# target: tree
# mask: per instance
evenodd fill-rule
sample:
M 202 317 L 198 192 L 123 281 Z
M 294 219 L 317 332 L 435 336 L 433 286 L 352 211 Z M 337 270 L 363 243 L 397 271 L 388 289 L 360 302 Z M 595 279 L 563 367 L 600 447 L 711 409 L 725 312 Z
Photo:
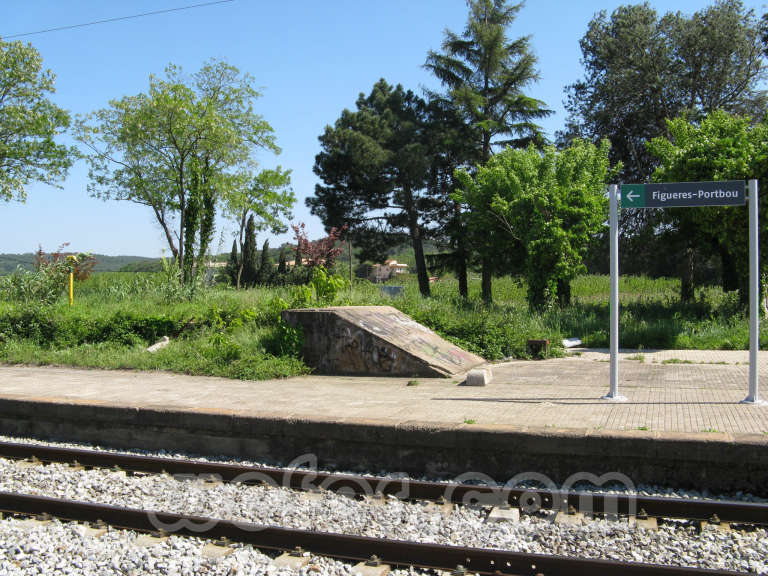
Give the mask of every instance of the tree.
M 424 67 L 432 71 L 448 90 L 447 98 L 461 111 L 465 123 L 472 128 L 474 135 L 474 154 L 466 160 L 474 161 L 478 155 L 480 164 L 485 164 L 491 156 L 494 145 L 524 146 L 532 142 L 543 143 L 541 128 L 534 121 L 550 114 L 544 103 L 524 94 L 523 90 L 539 78 L 535 69 L 536 59 L 530 50 L 529 36 L 508 40 L 507 31 L 524 3 L 508 4 L 507 0 L 468 0 L 470 12 L 466 28 L 461 36 L 446 30 L 442 54 L 430 50 Z M 493 269 L 493 255 L 488 241 L 495 233 L 494 229 L 478 231 L 474 243 L 481 253 L 482 269 L 482 297 L 487 302 L 491 301 L 491 281 Z
M 258 96 L 251 77 L 222 62 L 213 61 L 206 64 L 187 83 L 182 76 L 181 69 L 172 65 L 167 67 L 165 80 L 151 76 L 148 93 L 111 101 L 109 107 L 90 114 L 77 123 L 76 137 L 90 152 L 87 158 L 91 181 L 89 189 L 93 195 L 105 199 L 127 200 L 151 207 L 174 257 L 184 268 L 184 278 L 189 280 L 194 262 L 199 268 L 212 236 L 216 206 L 229 191 L 242 184 L 242 173 L 257 149 L 266 148 L 278 152 L 271 126 L 253 111 L 253 102 Z
M 336 260 L 343 250 L 345 241 L 341 240 L 342 234 L 347 231 L 346 226 L 339 228 L 332 227 L 327 236 L 311 242 L 306 235 L 304 222 L 298 225 L 292 225 L 296 242 L 296 246 L 297 262 L 301 261 L 309 268 L 313 268 L 321 266 L 329 270 L 334 266 Z
M 584 141 L 575 141 L 571 146 L 559 152 L 551 145 L 540 152 L 531 145 L 524 149 L 507 149 L 491 158 L 485 166 L 478 166 L 474 179 L 468 171 L 458 171 L 457 176 L 461 184 L 459 199 L 468 205 L 471 214 L 485 222 L 495 219 L 507 233 L 496 246 L 497 253 L 511 252 L 522 262 L 528 284 L 528 301 L 532 308 L 543 309 L 558 299 L 563 306 L 570 301 L 570 281 L 585 269 L 582 260 L 588 245 L 600 230 L 607 216 L 606 183 L 611 175 L 608 158 L 609 144 L 604 140 L 598 147 Z
M 242 272 L 240 278 L 240 285 L 247 287 L 251 287 L 256 284 L 258 276 L 258 265 L 256 241 L 255 224 L 254 216 L 252 214 L 248 219 L 246 227 L 245 238 L 242 254 L 241 262 Z
M 314 170 L 324 183 L 315 187 L 315 196 L 306 199 L 311 212 L 321 218 L 327 230 L 348 225 L 363 259 L 381 260 L 388 247 L 399 238 L 409 237 L 414 248 L 417 275 L 421 294 L 428 297 L 430 290 L 423 249 L 423 241 L 434 201 L 425 193 L 429 164 L 424 115 L 425 104 L 417 95 L 399 85 L 393 87 L 382 78 L 374 86 L 369 96 L 360 93 L 355 111 L 344 110 L 332 128 L 328 125 L 320 138 L 321 152 L 316 156 Z
M 265 239 L 262 247 L 260 263 L 257 275 L 257 283 L 261 285 L 269 284 L 274 274 L 273 263 L 269 253 L 269 240 Z
M 432 216 L 436 223 L 432 232 L 434 239 L 445 246 L 451 247 L 453 252 L 429 255 L 434 264 L 439 259 L 443 267 L 452 268 L 456 274 L 460 297 L 468 298 L 468 267 L 471 257 L 471 248 L 466 219 L 460 204 L 454 197 L 457 184 L 454 174 L 458 168 L 475 166 L 480 160 L 479 152 L 474 142 L 475 138 L 473 126 L 466 124 L 460 110 L 450 99 L 432 94 L 427 105 L 427 128 L 428 152 L 430 163 L 427 183 L 429 195 L 434 199 L 434 211 Z
M 0 200 L 26 199 L 25 187 L 35 181 L 55 185 L 65 178 L 76 154 L 75 149 L 55 143 L 55 137 L 68 128 L 70 121 L 68 112 L 58 107 L 47 96 L 54 93 L 54 74 L 49 70 L 43 70 L 41 56 L 30 44 L 26 45 L 19 41 L 7 42 L 0 41 Z
M 279 255 L 277 272 L 279 276 L 283 276 L 288 272 L 287 263 L 286 252 L 286 248 L 284 244 L 281 248 Z
M 660 163 L 654 173 L 654 181 L 692 181 L 764 179 L 768 174 L 768 150 L 764 147 L 768 137 L 768 122 L 763 121 L 753 126 L 749 117 L 729 114 L 723 111 L 716 111 L 709 114 L 699 123 L 689 121 L 685 116 L 668 121 L 668 137 L 656 137 L 648 143 L 649 154 Z M 721 261 L 723 290 L 739 290 L 741 302 L 747 302 L 748 256 L 748 216 L 746 206 L 738 207 L 674 208 L 663 210 L 664 240 L 668 248 L 685 254 L 680 272 L 681 282 L 681 301 L 693 300 L 695 286 L 696 254 L 716 257 Z M 759 205 L 761 222 L 768 217 L 768 206 L 762 200 Z M 763 225 L 760 232 L 762 245 L 768 240 L 768 229 Z
M 236 238 L 233 242 L 232 248 L 226 267 L 226 273 L 232 285 L 236 285 L 242 270 L 238 255 L 238 247 Z
M 739 113 L 764 110 L 767 96 L 758 87 L 765 74 L 759 25 L 752 10 L 747 11 L 740 0 L 721 0 L 687 18 L 678 12 L 660 16 L 648 3 L 618 7 L 609 17 L 604 10 L 596 14 L 580 42 L 585 78 L 567 87 L 568 128 L 558 136 L 563 144 L 574 136 L 594 140 L 608 138 L 612 144 L 611 159 L 622 163 L 624 180 L 640 182 L 647 181 L 656 165 L 644 145 L 649 139 L 667 134 L 666 120 L 687 113 L 691 120 L 699 119 L 712 110 L 723 109 Z
M 249 171 L 241 175 L 242 183 L 231 188 L 225 196 L 225 213 L 237 222 L 239 229 L 237 235 L 241 253 L 244 249 L 244 237 L 246 225 L 250 216 L 254 217 L 254 232 L 268 230 L 275 234 L 284 233 L 287 229 L 284 219 L 292 218 L 292 207 L 295 201 L 294 193 L 290 188 L 290 170 L 284 171 L 279 165 L 276 169 L 264 169 L 253 176 Z M 242 272 L 242 264 L 235 285 L 240 286 L 239 276 Z
M 719 108 L 738 113 L 747 112 L 757 119 L 765 108 L 766 94 L 759 88 L 765 76 L 759 25 L 753 13 L 737 0 L 722 0 L 689 16 L 677 12 L 660 15 L 647 3 L 621 6 L 608 15 L 604 10 L 595 15 L 580 43 L 585 71 L 584 78 L 568 87 L 565 105 L 568 115 L 566 130 L 558 134 L 558 143 L 565 146 L 574 137 L 596 140 L 607 138 L 611 141 L 611 161 L 624 165 L 621 177 L 625 182 L 647 182 L 658 162 L 649 152 L 645 144 L 654 137 L 669 136 L 666 120 L 684 114 L 692 121 L 698 121 L 709 112 Z M 622 211 L 620 225 L 623 244 L 622 266 L 625 270 L 646 273 L 655 268 L 657 273 L 669 274 L 686 259 L 670 258 L 670 262 L 660 265 L 658 255 L 666 251 L 657 232 L 663 224 L 663 214 L 654 210 Z M 607 252 L 608 238 L 604 234 L 601 255 Z

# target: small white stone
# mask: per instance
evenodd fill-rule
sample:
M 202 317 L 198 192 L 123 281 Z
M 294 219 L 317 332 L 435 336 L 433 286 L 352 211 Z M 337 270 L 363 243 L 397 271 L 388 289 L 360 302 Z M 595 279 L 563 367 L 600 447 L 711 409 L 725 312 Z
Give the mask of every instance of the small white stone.
M 157 351 L 167 346 L 170 341 L 168 336 L 163 336 L 159 341 L 152 345 L 147 348 L 146 351 L 152 353 Z

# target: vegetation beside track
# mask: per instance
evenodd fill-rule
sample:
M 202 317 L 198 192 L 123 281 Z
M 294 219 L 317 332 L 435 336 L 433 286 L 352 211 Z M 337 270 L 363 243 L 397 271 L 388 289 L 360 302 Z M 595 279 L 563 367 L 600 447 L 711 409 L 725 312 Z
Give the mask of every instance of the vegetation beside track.
M 239 291 L 223 287 L 199 288 L 185 293 L 178 292 L 163 274 L 98 273 L 76 286 L 75 306 L 71 307 L 63 296 L 48 306 L 4 300 L 0 305 L 0 363 L 53 364 L 118 369 L 164 370 L 247 379 L 286 377 L 310 371 L 300 358 L 301 336 L 280 323 L 280 311 L 286 307 L 318 304 L 295 287 L 257 288 Z M 338 292 L 327 304 L 392 305 L 455 343 L 490 360 L 527 356 L 526 341 L 530 338 L 550 338 L 550 356 L 562 355 L 561 339 L 578 336 L 589 347 L 608 346 L 608 278 L 604 276 L 582 276 L 573 283 L 573 305 L 534 313 L 528 308 L 524 283 L 512 278 L 499 279 L 494 285 L 494 303 L 489 307 L 481 302 L 479 278 L 470 282 L 470 298 L 465 301 L 456 296 L 456 280 L 447 277 L 433 285 L 433 298 L 422 299 L 414 277 L 403 277 L 404 296 L 393 298 L 382 295 L 378 286 L 362 281 Z M 679 304 L 679 280 L 627 277 L 622 279 L 621 346 L 634 348 L 743 349 L 748 348 L 748 324 L 736 294 L 710 287 L 699 290 L 695 303 Z M 153 354 L 145 348 L 167 334 L 171 344 Z M 763 330 L 761 342 L 768 345 L 768 331 Z

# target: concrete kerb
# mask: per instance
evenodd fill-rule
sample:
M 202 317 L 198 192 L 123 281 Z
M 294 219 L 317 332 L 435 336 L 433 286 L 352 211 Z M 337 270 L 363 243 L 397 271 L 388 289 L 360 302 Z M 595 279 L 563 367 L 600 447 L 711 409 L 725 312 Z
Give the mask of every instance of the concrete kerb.
M 452 476 L 471 471 L 481 472 L 503 482 L 521 471 L 538 471 L 560 482 L 574 472 L 587 471 L 597 474 L 614 471 L 625 473 L 636 482 L 664 483 L 677 481 L 697 488 L 766 490 L 764 479 L 768 473 L 768 435 L 687 434 L 640 431 L 617 431 L 468 425 L 451 425 L 406 421 L 394 425 L 378 420 L 284 418 L 198 411 L 188 412 L 150 408 L 118 407 L 0 399 L 0 431 L 8 433 L 91 442 L 122 448 L 138 448 L 188 451 L 194 453 L 264 459 L 284 464 L 302 454 L 315 453 L 320 466 L 356 470 L 405 472 L 418 475 L 428 473 Z

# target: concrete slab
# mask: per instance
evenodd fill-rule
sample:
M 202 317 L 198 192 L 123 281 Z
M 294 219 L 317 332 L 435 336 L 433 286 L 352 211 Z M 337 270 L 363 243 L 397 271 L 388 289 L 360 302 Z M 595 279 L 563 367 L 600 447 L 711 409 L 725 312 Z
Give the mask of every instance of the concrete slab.
M 520 512 L 519 508 L 505 508 L 494 506 L 489 513 L 485 521 L 489 523 L 510 522 L 519 522 L 520 518 Z
M 289 568 L 298 571 L 305 567 L 311 560 L 309 553 L 299 552 L 286 552 L 273 559 L 272 564 L 277 567 L 282 568 Z
M 448 376 L 465 372 L 473 367 L 485 363 L 482 358 L 470 353 L 443 339 L 435 333 L 395 308 L 387 306 L 341 306 L 328 308 L 287 310 L 282 312 L 283 320 L 293 326 L 301 326 L 304 334 L 303 354 L 306 363 L 316 369 L 317 373 L 327 374 L 389 376 L 420 376 L 433 377 Z

